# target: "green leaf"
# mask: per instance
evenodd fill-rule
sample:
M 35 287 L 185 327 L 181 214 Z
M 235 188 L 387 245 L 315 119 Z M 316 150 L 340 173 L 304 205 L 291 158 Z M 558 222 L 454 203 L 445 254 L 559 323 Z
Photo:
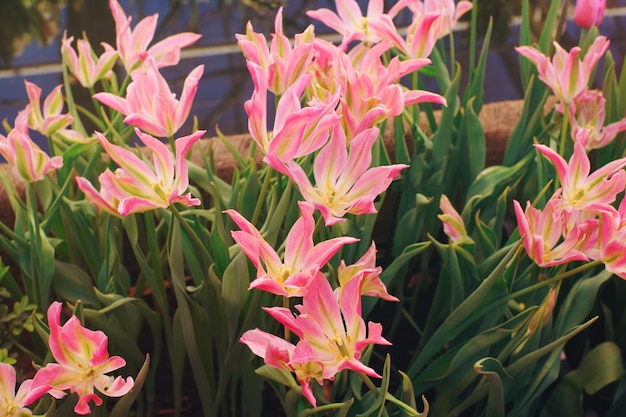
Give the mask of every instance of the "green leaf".
M 488 357 L 482 359 L 475 363 L 474 368 L 477 373 L 484 375 L 487 379 L 489 387 L 489 392 L 485 414 L 486 417 L 505 417 L 504 390 L 504 385 L 503 381 L 510 381 L 513 379 L 505 370 L 501 363 L 495 358 Z
M 60 298 L 68 301 L 74 303 L 80 300 L 86 305 L 95 306 L 99 306 L 100 302 L 96 295 L 92 281 L 86 272 L 77 265 L 56 260 L 55 265 L 55 271 L 52 282 L 52 287 L 54 291 Z
M 255 373 L 266 379 L 270 380 L 275 381 L 283 385 L 292 389 L 298 387 L 297 383 L 293 377 L 293 374 L 285 369 L 280 369 L 273 366 L 263 365 L 256 369 Z
M 582 390 L 591 395 L 596 394 L 599 390 L 620 379 L 624 373 L 624 368 L 621 355 L 621 350 L 615 343 L 606 341 L 595 347 L 586 354 L 577 369 L 570 372 L 570 376 Z
M 249 296 L 250 275 L 248 267 L 248 258 L 241 250 L 232 260 L 225 271 L 222 280 L 222 297 L 225 306 L 228 319 L 229 339 L 233 340 L 239 331 L 238 323 L 243 307 Z

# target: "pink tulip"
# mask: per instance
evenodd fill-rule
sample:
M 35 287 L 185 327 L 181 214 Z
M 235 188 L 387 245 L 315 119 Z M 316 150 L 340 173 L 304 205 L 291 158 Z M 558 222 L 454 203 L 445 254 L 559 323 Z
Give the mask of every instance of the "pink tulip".
M 202 35 L 186 32 L 172 35 L 156 43 L 148 48 L 153 39 L 156 29 L 158 13 L 143 19 L 131 30 L 131 24 L 132 18 L 127 16 L 117 0 L 110 0 L 110 8 L 116 25 L 116 43 L 119 56 L 127 72 L 130 73 L 144 63 L 148 57 L 152 57 L 159 68 L 175 65 L 180 61 L 180 50 L 196 42 Z
M 606 0 L 576 0 L 574 15 L 574 22 L 581 27 L 587 29 L 593 26 L 599 26 L 603 19 L 606 5 Z
M 203 64 L 196 67 L 186 78 L 181 95 L 180 100 L 172 93 L 166 80 L 160 73 L 155 60 L 150 58 L 147 63 L 147 70 L 139 69 L 132 72 L 131 76 L 132 80 L 127 89 L 125 99 L 111 93 L 104 92 L 95 94 L 93 97 L 113 109 L 126 116 L 123 122 L 137 127 L 153 135 L 161 137 L 172 137 L 182 126 L 188 117 L 204 68 Z
M 87 179 L 77 178 L 78 186 L 93 203 L 100 209 L 110 213 L 125 216 L 133 213 L 168 207 L 172 204 L 177 203 L 187 206 L 200 205 L 200 200 L 192 197 L 190 193 L 184 194 L 189 185 L 186 156 L 188 152 L 195 142 L 201 138 L 205 131 L 196 131 L 194 134 L 176 139 L 175 144 L 175 161 L 169 147 L 154 137 L 135 129 L 137 135 L 146 147 L 153 151 L 153 162 L 152 166 L 142 160 L 134 153 L 120 146 L 112 144 L 100 133 L 96 132 L 99 142 L 112 159 L 119 167 L 114 173 L 108 169 L 99 176 L 100 185 L 102 189 L 99 193 Z
M 280 307 L 265 308 L 265 311 L 300 338 L 288 364 L 292 366 L 316 363 L 322 364 L 321 374 L 323 379 L 333 379 L 338 372 L 348 369 L 374 377 L 380 377 L 373 369 L 365 365 L 359 360 L 365 347 L 370 344 L 391 345 L 382 336 L 382 325 L 370 322 L 366 325 L 361 315 L 361 293 L 359 280 L 350 280 L 344 287 L 339 298 L 333 291 L 328 281 L 320 272 L 311 283 L 301 305 L 295 306 L 300 315 L 294 316 L 289 309 Z
M 354 48 L 357 53 L 349 55 L 330 44 L 320 41 L 315 43 L 316 51 L 315 65 L 311 72 L 314 76 L 310 92 L 323 101 L 329 96 L 339 93 L 341 97 L 339 112 L 343 119 L 342 123 L 349 144 L 355 135 L 389 118 L 399 115 L 407 106 L 423 102 L 430 102 L 445 104 L 445 98 L 437 94 L 420 90 L 407 90 L 398 83 L 401 78 L 430 63 L 429 58 L 401 60 L 397 57 L 392 58 L 387 65 L 383 64 L 382 57 L 392 46 L 391 42 L 384 41 L 370 48 Z
M 268 80 L 268 89 L 278 96 L 282 96 L 290 85 L 295 83 L 307 70 L 312 58 L 312 44 L 314 37 L 313 27 L 311 24 L 303 33 L 295 35 L 295 43 L 293 47 L 283 32 L 283 7 L 278 10 L 275 20 L 275 32 L 272 36 L 271 49 L 268 48 L 267 42 L 264 36 L 253 31 L 252 23 L 248 22 L 245 35 L 236 34 L 237 41 L 247 60 L 254 63 L 267 72 Z
M 626 118 L 604 126 L 605 116 L 605 105 L 606 101 L 601 91 L 597 90 L 586 90 L 580 94 L 574 102 L 569 107 L 569 116 L 572 123 L 572 130 L 571 134 L 575 141 L 581 141 L 586 151 L 601 148 L 611 143 L 618 133 L 626 130 Z M 557 106 L 557 110 L 563 112 L 562 106 Z
M 90 44 L 87 39 L 78 39 L 76 42 L 77 53 L 72 46 L 73 37 L 66 38 L 65 33 L 62 42 L 62 54 L 66 58 L 68 69 L 80 84 L 84 87 L 89 88 L 94 86 L 96 82 L 102 79 L 110 78 L 112 69 L 116 62 L 119 53 L 106 44 L 102 44 L 105 50 L 100 57 L 97 57 Z
M 240 339 L 240 342 L 246 344 L 255 355 L 262 357 L 267 365 L 280 369 L 284 369 L 296 374 L 296 377 L 301 386 L 303 396 L 315 407 L 316 405 L 316 399 L 310 386 L 310 380 L 317 380 L 320 385 L 323 381 L 322 371 L 323 367 L 322 362 L 316 361 L 312 356 L 311 361 L 307 362 L 293 363 L 292 360 L 296 346 L 289 342 L 276 336 L 258 329 L 254 329 L 245 332 Z
M 467 0 L 462 0 L 455 4 L 454 0 L 424 0 L 423 7 L 423 14 L 433 13 L 442 16 L 442 20 L 439 26 L 439 36 L 440 38 L 447 35 L 451 32 L 462 16 L 471 10 L 473 6 L 472 2 Z
M 391 295 L 382 281 L 380 277 L 382 270 L 381 266 L 376 267 L 376 247 L 374 241 L 363 256 L 355 263 L 349 266 L 342 260 L 338 268 L 337 272 L 339 284 L 339 291 L 342 291 L 344 286 L 352 279 L 360 280 L 360 293 L 364 296 L 371 296 L 383 299 L 389 301 L 400 301 L 397 297 Z
M 574 143 L 574 153 L 568 162 L 552 149 L 544 145 L 535 145 L 538 151 L 544 155 L 551 162 L 554 167 L 561 186 L 561 197 L 557 203 L 558 209 L 570 212 L 574 210 L 582 210 L 594 204 L 610 205 L 615 201 L 617 194 L 623 191 L 626 186 L 626 173 L 623 169 L 626 165 L 626 158 L 622 158 L 612 161 L 590 174 L 591 165 L 582 143 L 578 141 Z
M 542 267 L 549 267 L 575 261 L 587 261 L 588 257 L 580 250 L 580 246 L 585 244 L 585 237 L 589 231 L 597 227 L 596 223 L 588 222 L 577 225 L 563 241 L 564 226 L 563 213 L 558 211 L 556 207 L 557 200 L 550 200 L 543 211 L 533 208 L 528 201 L 525 211 L 518 202 L 514 201 L 514 208 L 520 235 L 528 256 L 538 265 Z
M 32 129 L 37 131 L 50 138 L 55 132 L 68 126 L 74 120 L 69 113 L 61 114 L 64 105 L 63 96 L 61 92 L 62 85 L 56 86 L 45 99 L 43 105 L 43 111 L 40 103 L 41 99 L 41 88 L 35 84 L 25 80 L 25 84 L 30 106 L 27 107 L 29 116 L 28 121 L 28 126 Z
M 334 110 L 339 100 L 339 93 L 336 94 L 326 102 L 314 99 L 303 107 L 301 103 L 301 96 L 310 79 L 309 75 L 303 75 L 285 90 L 276 108 L 276 115 L 272 133 L 267 131 L 267 103 L 268 73 L 252 62 L 248 62 L 248 67 L 252 76 L 255 86 L 252 98 L 244 103 L 244 108 L 248 116 L 248 126 L 250 134 L 265 155 L 272 155 L 272 159 L 265 158 L 265 161 L 279 171 L 283 172 L 281 161 L 286 161 L 308 155 L 319 149 L 328 141 L 330 129 L 339 122 L 339 117 Z
M 106 374 L 125 366 L 125 360 L 118 356 L 109 357 L 108 348 L 108 338 L 103 332 L 90 330 L 83 327 L 77 317 L 73 316 L 61 327 L 60 320 L 62 306 L 61 302 L 53 302 L 49 308 L 47 314 L 50 330 L 49 345 L 50 351 L 57 363 L 49 363 L 44 367 L 38 370 L 32 382 L 32 388 L 51 390 L 50 394 L 58 398 L 65 395 L 64 390 L 78 394 L 78 402 L 74 408 L 74 412 L 83 415 L 92 413 L 88 402 L 92 401 L 98 406 L 102 404 L 103 400 L 95 394 L 94 390 L 111 397 L 120 397 L 129 392 L 133 386 L 133 378 L 129 377 L 125 380 L 119 376 L 115 378 Z
M 449 238 L 452 243 L 459 242 L 468 239 L 468 237 L 463 220 L 459 213 L 454 208 L 446 195 L 441 194 L 439 206 L 442 213 L 438 217 L 442 222 L 444 232 Z
M 364 17 L 356 0 L 336 0 L 336 5 L 337 13 L 325 8 L 306 12 L 309 17 L 320 21 L 343 36 L 343 40 L 341 46 L 344 50 L 351 42 L 359 40 L 366 43 L 376 43 L 380 41 L 380 37 L 369 28 L 369 23 L 378 20 L 383 14 L 383 0 L 371 0 L 368 4 L 367 13 Z
M 299 188 L 305 200 L 321 211 L 327 226 L 344 221 L 343 217 L 348 213 L 357 215 L 375 213 L 374 199 L 385 190 L 407 165 L 399 164 L 370 168 L 372 147 L 379 133 L 378 128 L 370 128 L 357 135 L 350 144 L 350 153 L 348 154 L 345 134 L 340 126 L 335 126 L 330 142 L 319 153 L 314 162 L 314 171 L 315 185 L 312 184 L 303 169 L 293 161 L 289 161 L 285 165 L 289 175 Z
M 28 105 L 26 109 L 18 113 L 15 122 L 15 127 L 10 131 L 6 137 L 0 134 L 0 153 L 9 164 L 16 179 L 23 182 L 34 182 L 42 180 L 50 172 L 63 167 L 63 158 L 59 156 L 50 157 L 37 146 L 31 139 L 28 132 L 28 117 L 31 112 Z
M 32 412 L 26 406 L 37 400 L 42 395 L 46 392 L 45 388 L 32 389 L 32 379 L 24 380 L 16 392 L 15 390 L 16 382 L 16 373 L 14 367 L 6 363 L 0 362 L 0 415 L 8 417 L 22 417 L 31 416 Z
M 390 16 L 384 15 L 377 21 L 369 23 L 370 27 L 384 40 L 389 41 L 407 57 L 412 59 L 427 58 L 431 53 L 439 37 L 442 16 L 435 13 L 429 13 L 425 14 L 416 14 L 412 22 L 407 29 L 406 38 L 401 37 Z
M 555 41 L 554 45 L 557 51 L 552 59 L 548 58 L 535 48 L 528 46 L 515 47 L 517 51 L 536 65 L 539 75 L 539 79 L 543 81 L 564 104 L 569 104 L 581 93 L 586 90 L 592 73 L 597 63 L 607 50 L 610 42 L 605 36 L 598 36 L 585 54 L 582 60 L 578 57 L 582 51 L 578 45 L 567 52 Z
M 250 289 L 257 288 L 275 294 L 287 297 L 302 296 L 307 293 L 307 288 L 317 272 L 340 250 L 343 245 L 355 242 L 359 240 L 351 237 L 338 237 L 314 245 L 312 236 L 315 228 L 315 221 L 313 217 L 313 209 L 307 204 L 299 202 L 302 215 L 293 225 L 285 241 L 284 261 L 278 254 L 255 227 L 236 211 L 230 210 L 225 211 L 241 230 L 231 232 L 234 239 L 246 255 L 257 269 L 257 277 L 250 285 Z

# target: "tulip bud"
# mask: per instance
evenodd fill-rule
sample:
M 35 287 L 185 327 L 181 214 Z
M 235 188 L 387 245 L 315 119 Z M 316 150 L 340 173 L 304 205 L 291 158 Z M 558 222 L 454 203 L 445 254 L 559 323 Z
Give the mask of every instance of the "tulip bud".
M 605 7 L 606 7 L 606 0 L 577 0 L 575 5 L 574 18 L 575 23 L 581 27 L 587 29 L 593 26 L 599 26 L 603 19 Z

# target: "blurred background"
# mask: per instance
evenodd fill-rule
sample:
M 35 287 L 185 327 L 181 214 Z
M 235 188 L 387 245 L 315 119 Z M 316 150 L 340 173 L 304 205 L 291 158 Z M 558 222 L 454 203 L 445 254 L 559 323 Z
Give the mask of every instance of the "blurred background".
M 265 33 L 268 38 L 273 29 L 275 10 L 281 6 L 285 6 L 285 32 L 290 35 L 300 32 L 310 23 L 305 11 L 322 7 L 334 9 L 334 0 L 120 0 L 121 5 L 135 24 L 144 17 L 156 13 L 160 14 L 155 41 L 177 32 L 191 31 L 203 34 L 199 42 L 184 52 L 180 65 L 162 71 L 171 84 L 172 91 L 180 94 L 185 77 L 196 65 L 205 64 L 205 73 L 199 87 L 192 113 L 198 117 L 200 127 L 208 130 L 208 135 L 214 135 L 216 124 L 226 134 L 244 133 L 248 129 L 243 104 L 250 96 L 253 88 L 243 58 L 235 42 L 235 33 L 244 33 L 247 20 L 252 20 L 256 32 Z M 97 53 L 101 41 L 115 45 L 115 31 L 107 0 L 1 0 L 0 5 L 0 120 L 7 119 L 12 126 L 16 113 L 28 103 L 23 81 L 27 79 L 41 86 L 45 96 L 55 86 L 61 83 L 60 40 L 64 31 L 78 39 L 86 34 Z M 517 43 L 517 18 L 522 0 L 478 0 L 480 33 L 484 33 L 490 17 L 494 17 L 494 31 L 488 61 L 486 92 L 486 102 L 522 98 L 518 69 L 518 56 L 513 48 Z M 623 62 L 626 45 L 626 0 L 607 0 L 607 11 L 599 31 L 611 39 L 611 50 L 617 63 Z M 531 0 L 533 12 L 533 25 L 538 33 L 550 2 L 546 0 Z M 467 66 L 467 51 L 463 25 L 460 25 L 456 40 L 456 57 L 463 67 Z M 564 27 L 562 43 L 567 46 L 577 43 L 580 32 L 574 22 L 568 21 Z M 316 35 L 329 36 L 329 29 L 316 22 Z M 410 23 L 410 15 L 399 15 L 399 26 Z M 77 99 L 90 102 L 83 92 Z M 387 1 L 385 11 L 395 2 Z M 360 0 L 363 10 L 368 2 Z M 568 12 L 573 13 L 573 1 Z

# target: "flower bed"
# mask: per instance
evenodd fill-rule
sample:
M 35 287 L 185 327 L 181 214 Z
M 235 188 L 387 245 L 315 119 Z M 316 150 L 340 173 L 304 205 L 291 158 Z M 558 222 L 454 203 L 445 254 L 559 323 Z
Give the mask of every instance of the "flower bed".
M 338 0 L 336 12 L 324 9 L 308 12 L 343 36 L 340 46 L 316 38 L 313 25 L 289 41 L 282 32 L 282 9 L 278 9 L 271 43 L 250 25 L 237 38 L 256 88 L 245 105 L 250 136 L 203 139 L 204 130 L 183 131 L 204 67 L 192 69 L 178 98 L 161 75 L 161 68 L 178 63 L 180 49 L 198 40 L 195 34 L 183 33 L 152 43 L 157 16 L 133 23 L 115 0 L 109 2 L 116 25 L 116 44 L 97 56 L 86 39 L 63 39 L 64 83 L 43 97 L 39 86 L 25 82 L 30 102 L 0 139 L 0 151 L 11 167 L 1 176 L 13 214 L 3 219 L 0 247 L 11 266 L 0 270 L 4 302 L 0 372 L 0 412 L 4 415 L 57 414 L 155 415 L 155 407 L 168 407 L 179 415 L 188 401 L 204 415 L 260 416 L 275 413 L 278 402 L 285 415 L 430 415 L 541 416 L 557 408 L 582 416 L 583 401 L 610 416 L 620 412 L 623 379 L 624 257 L 624 190 L 626 186 L 624 72 L 620 74 L 597 27 L 603 13 L 581 20 L 581 9 L 602 4 L 579 0 L 575 19 L 583 28 L 579 47 L 565 51 L 554 38 L 565 10 L 554 0 L 540 38 L 531 43 L 528 2 L 524 2 L 519 48 L 525 100 L 483 106 L 483 84 L 490 28 L 478 52 L 475 25 L 470 26 L 469 84 L 460 92 L 461 67 L 454 60 L 453 25 L 467 12 L 476 20 L 476 2 L 401 1 L 384 13 L 382 1 L 370 1 L 365 17 L 354 0 Z M 71 95 L 70 78 L 90 91 L 94 113 L 76 105 Z M 406 8 L 414 17 L 406 35 L 399 35 L 393 19 Z M 29 137 L 34 130 L 48 138 L 51 155 L 42 152 Z M 590 88 L 592 73 L 602 71 L 602 90 Z M 426 79 L 436 82 L 437 92 L 423 90 Z M 126 77 L 121 79 L 111 70 L 118 62 Z M 82 127 L 87 119 L 98 128 L 93 134 Z M 163 404 L 163 390 L 171 392 L 172 404 Z M 267 121 L 270 105 L 275 105 L 275 120 Z M 516 108 L 507 120 L 506 105 Z M 34 369 L 23 369 L 26 357 Z

